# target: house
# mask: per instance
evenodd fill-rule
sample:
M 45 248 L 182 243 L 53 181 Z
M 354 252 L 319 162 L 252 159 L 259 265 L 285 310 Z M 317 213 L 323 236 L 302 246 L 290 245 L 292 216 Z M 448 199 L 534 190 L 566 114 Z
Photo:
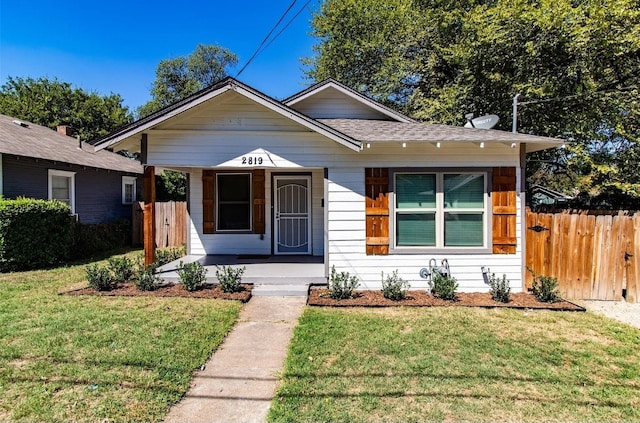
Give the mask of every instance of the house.
M 529 188 L 529 195 L 527 199 L 528 205 L 534 208 L 542 206 L 553 207 L 562 207 L 567 205 L 574 197 L 565 194 L 537 184 L 532 184 Z
M 90 224 L 112 221 L 125 218 L 131 219 L 132 203 L 137 200 L 141 188 L 143 168 L 139 162 L 106 150 L 96 151 L 93 147 L 70 136 L 70 127 L 60 126 L 55 130 L 0 114 L 0 195 L 6 198 L 27 197 L 41 199 L 57 199 L 68 204 L 80 223 Z
M 415 288 L 428 286 L 419 270 L 446 258 L 463 291 L 486 290 L 481 271 L 483 266 L 498 274 L 506 273 L 515 291 L 523 287 L 524 257 L 524 154 L 561 145 L 561 140 L 499 131 L 420 123 L 394 111 L 333 80 L 324 81 L 280 102 L 234 79 L 227 78 L 216 84 L 95 142 L 96 149 L 110 148 L 140 151 L 145 165 L 145 186 L 152 186 L 154 167 L 174 169 L 188 173 L 189 234 L 187 247 L 190 255 L 234 254 L 248 256 L 317 256 L 324 264 L 326 277 L 332 267 L 358 275 L 364 288 L 381 287 L 381 273 L 396 271 Z M 147 242 L 146 249 L 149 261 L 153 243 Z M 148 208 L 146 217 L 152 220 L 153 208 Z

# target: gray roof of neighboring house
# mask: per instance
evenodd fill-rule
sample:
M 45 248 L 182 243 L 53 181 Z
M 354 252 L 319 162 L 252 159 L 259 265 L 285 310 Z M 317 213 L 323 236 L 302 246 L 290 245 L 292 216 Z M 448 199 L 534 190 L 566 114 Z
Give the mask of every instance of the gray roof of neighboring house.
M 434 142 L 454 141 L 463 142 L 518 142 L 547 144 L 552 141 L 561 142 L 562 140 L 538 136 L 487 129 L 478 129 L 436 124 L 428 124 L 417 122 L 400 122 L 376 120 L 350 119 L 318 119 L 323 123 L 361 142 L 417 141 Z
M 96 168 L 143 174 L 143 167 L 139 162 L 109 151 L 103 150 L 96 152 L 92 146 L 82 142 L 82 149 L 79 148 L 77 139 L 59 133 L 49 128 L 0 114 L 0 153 L 68 163 Z M 14 121 L 22 122 L 29 126 L 24 126 L 14 123 Z

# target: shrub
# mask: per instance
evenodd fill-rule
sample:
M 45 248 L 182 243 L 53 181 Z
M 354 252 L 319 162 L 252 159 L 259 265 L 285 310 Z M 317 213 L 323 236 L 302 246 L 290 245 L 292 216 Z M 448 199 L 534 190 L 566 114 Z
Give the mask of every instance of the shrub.
M 127 282 L 132 279 L 135 274 L 134 261 L 126 256 L 121 257 L 112 257 L 108 259 L 108 266 L 113 275 L 113 277 L 116 283 L 122 283 Z
M 502 278 L 497 278 L 493 272 L 489 277 L 490 293 L 493 300 L 499 302 L 508 303 L 510 300 L 510 281 L 506 277 L 504 273 Z
M 206 280 L 207 269 L 202 266 L 198 261 L 184 264 L 180 261 L 177 271 L 180 277 L 181 282 L 187 290 L 191 292 L 200 289 Z
M 15 271 L 41 268 L 56 265 L 68 259 L 72 238 L 72 230 L 74 222 L 70 214 L 69 206 L 56 200 L 39 200 L 23 198 L 8 200 L 0 198 L 0 272 Z
M 157 267 L 154 263 L 150 265 L 142 268 L 138 273 L 137 277 L 133 281 L 136 288 L 142 291 L 151 291 L 155 289 L 159 283 L 163 282 L 161 278 L 157 273 Z
M 75 223 L 73 233 L 73 243 L 71 249 L 70 256 L 75 259 L 94 257 L 100 254 L 118 249 L 124 247 L 129 246 L 131 242 L 131 222 L 128 220 L 120 220 L 118 221 L 95 224 L 89 224 Z
M 173 247 L 158 249 L 156 251 L 156 258 L 155 263 L 159 266 L 166 264 L 179 259 L 186 255 L 186 249 L 185 245 L 180 247 Z
M 398 276 L 398 271 L 394 270 L 391 275 L 387 275 L 384 279 L 384 272 L 382 272 L 382 290 L 384 297 L 392 300 L 397 301 L 404 299 L 408 290 L 410 286 L 408 282 Z
M 344 272 L 337 273 L 334 266 L 332 266 L 330 280 L 329 293 L 331 298 L 340 300 L 341 299 L 345 299 L 352 298 L 354 290 L 359 286 L 359 280 L 357 276 L 351 276 L 348 272 L 342 271 Z
M 230 266 L 216 266 L 216 277 L 223 292 L 228 293 L 232 293 L 241 291 L 241 278 L 245 271 L 247 267 L 238 268 L 234 268 Z
M 532 286 L 532 292 L 540 302 L 547 302 L 551 303 L 560 301 L 561 297 L 557 287 L 558 283 L 556 278 L 546 276 L 536 275 L 534 273 L 534 278 Z
M 432 294 L 442 299 L 447 300 L 455 300 L 455 293 L 458 286 L 457 280 L 451 276 L 446 276 L 441 274 L 435 271 L 429 284 Z
M 86 275 L 89 286 L 94 289 L 98 291 L 106 291 L 110 290 L 114 288 L 116 284 L 113 277 L 112 273 L 105 267 L 98 266 L 97 264 L 92 264 L 85 267 Z

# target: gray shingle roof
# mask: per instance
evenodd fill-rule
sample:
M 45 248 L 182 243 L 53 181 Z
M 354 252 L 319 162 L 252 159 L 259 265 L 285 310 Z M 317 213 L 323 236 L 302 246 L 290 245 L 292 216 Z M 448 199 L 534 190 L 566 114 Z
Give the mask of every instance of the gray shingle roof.
M 520 142 L 536 144 L 548 144 L 553 143 L 562 144 L 563 140 L 497 130 L 478 129 L 436 124 L 427 124 L 416 122 L 399 122 L 376 120 L 350 119 L 319 119 L 319 121 L 361 142 L 421 141 L 426 142 L 443 142 L 447 141 L 470 142 Z
M 36 158 L 85 166 L 140 174 L 143 173 L 143 168 L 139 162 L 105 150 L 97 151 L 90 145 L 82 142 L 82 149 L 78 148 L 78 142 L 75 138 L 63 135 L 49 128 L 20 120 L 29 126 L 25 127 L 14 123 L 15 118 L 0 114 L 0 153 Z

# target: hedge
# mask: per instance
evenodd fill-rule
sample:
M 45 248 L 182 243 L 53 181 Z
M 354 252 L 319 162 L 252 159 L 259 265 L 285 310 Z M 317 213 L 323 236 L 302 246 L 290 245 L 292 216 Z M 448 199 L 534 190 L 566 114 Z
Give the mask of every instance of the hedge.
M 59 201 L 53 200 L 40 200 L 24 198 L 19 198 L 14 200 L 0 199 L 0 271 L 26 270 L 51 266 L 59 264 L 68 258 L 73 239 L 73 230 L 74 220 L 70 213 L 69 206 Z

